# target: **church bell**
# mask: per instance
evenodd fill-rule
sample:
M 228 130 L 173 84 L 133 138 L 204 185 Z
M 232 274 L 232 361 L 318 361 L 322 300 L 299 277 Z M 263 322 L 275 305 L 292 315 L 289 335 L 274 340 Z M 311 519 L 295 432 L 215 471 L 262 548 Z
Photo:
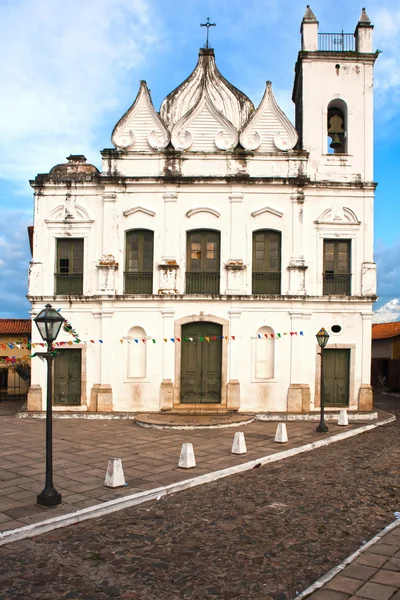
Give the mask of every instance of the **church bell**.
M 338 133 L 334 133 L 332 139 L 332 141 L 330 145 L 330 148 L 335 149 L 337 149 L 341 147 L 342 145 Z

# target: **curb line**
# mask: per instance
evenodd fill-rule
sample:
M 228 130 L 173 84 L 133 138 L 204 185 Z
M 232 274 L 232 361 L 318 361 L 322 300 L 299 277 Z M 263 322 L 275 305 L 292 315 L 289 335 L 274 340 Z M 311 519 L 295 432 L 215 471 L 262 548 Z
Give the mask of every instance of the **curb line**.
M 39 535 L 60 528 L 78 523 L 88 519 L 100 517 L 117 511 L 144 503 L 154 499 L 158 500 L 172 494 L 252 469 L 257 465 L 264 465 L 281 460 L 352 437 L 390 423 L 397 419 L 393 416 L 378 423 L 367 425 L 295 448 L 269 455 L 227 468 L 202 475 L 179 482 L 133 494 L 79 510 L 73 513 L 62 515 L 43 521 L 0 533 L 0 546 L 20 540 Z
M 400 519 L 396 519 L 370 540 L 367 542 L 359 549 L 345 559 L 340 564 L 333 568 L 309 587 L 298 595 L 296 596 L 296 600 L 306 599 L 314 592 L 330 581 L 335 576 L 343 570 L 357 558 L 379 541 L 390 531 L 400 525 Z
M 250 418 L 239 422 L 218 424 L 212 425 L 172 425 L 154 424 L 146 423 L 135 418 L 134 423 L 139 426 L 144 428 L 148 428 L 162 430 L 204 430 L 221 429 L 238 427 L 247 425 L 253 423 L 256 419 L 256 417 L 252 417 Z

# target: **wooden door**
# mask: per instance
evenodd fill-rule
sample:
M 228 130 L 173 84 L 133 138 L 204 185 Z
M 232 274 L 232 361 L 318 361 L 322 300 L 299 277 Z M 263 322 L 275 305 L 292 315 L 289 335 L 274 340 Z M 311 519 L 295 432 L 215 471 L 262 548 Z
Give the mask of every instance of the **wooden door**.
M 221 403 L 221 398 L 222 334 L 222 326 L 214 323 L 202 322 L 186 324 L 182 328 L 181 381 L 181 403 Z
M 324 349 L 323 368 L 325 406 L 349 406 L 349 381 L 350 359 L 350 349 Z
M 54 361 L 54 405 L 81 405 L 81 349 L 65 350 L 57 350 L 58 354 Z

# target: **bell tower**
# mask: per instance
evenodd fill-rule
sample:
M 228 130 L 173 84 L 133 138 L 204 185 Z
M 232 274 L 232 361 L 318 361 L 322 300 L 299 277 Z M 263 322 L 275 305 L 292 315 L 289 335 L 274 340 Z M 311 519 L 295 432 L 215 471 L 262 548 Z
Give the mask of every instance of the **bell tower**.
M 379 52 L 372 52 L 372 36 L 373 26 L 364 8 L 354 33 L 319 33 L 319 22 L 311 9 L 308 5 L 301 24 L 301 47 L 295 69 L 295 79 L 292 97 L 296 108 L 296 128 L 299 135 L 299 148 L 308 151 L 310 155 L 308 176 L 313 180 L 359 181 L 368 182 L 373 181 L 373 67 Z

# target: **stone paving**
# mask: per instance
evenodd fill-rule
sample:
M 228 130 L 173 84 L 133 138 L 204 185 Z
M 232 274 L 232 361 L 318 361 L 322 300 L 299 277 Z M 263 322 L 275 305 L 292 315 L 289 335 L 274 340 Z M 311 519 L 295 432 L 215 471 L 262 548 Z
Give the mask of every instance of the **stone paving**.
M 49 509 L 39 507 L 36 503 L 36 496 L 44 487 L 45 451 L 45 420 L 19 419 L 14 416 L 19 405 L 12 403 L 0 403 L 0 532 L 13 529 L 120 497 L 181 481 L 199 475 L 222 469 L 292 448 L 343 432 L 344 428 L 329 422 L 329 434 L 319 434 L 315 432 L 316 422 L 287 422 L 289 442 L 282 445 L 274 442 L 277 424 L 273 422 L 256 422 L 236 428 L 185 431 L 148 429 L 140 427 L 127 420 L 109 420 L 55 419 L 53 423 L 54 485 L 62 495 L 62 506 Z M 119 490 L 104 488 L 104 481 L 108 460 L 112 457 L 121 457 L 127 486 Z M 193 442 L 197 465 L 195 469 L 182 470 L 177 467 L 181 447 L 184 442 Z M 248 450 L 246 455 L 236 456 L 231 454 L 233 436 L 236 430 L 244 430 Z M 347 429 L 353 429 L 365 423 L 350 424 Z
M 310 600 L 400 600 L 400 527 L 398 526 L 386 534 L 380 540 L 321 588 L 307 597 Z

